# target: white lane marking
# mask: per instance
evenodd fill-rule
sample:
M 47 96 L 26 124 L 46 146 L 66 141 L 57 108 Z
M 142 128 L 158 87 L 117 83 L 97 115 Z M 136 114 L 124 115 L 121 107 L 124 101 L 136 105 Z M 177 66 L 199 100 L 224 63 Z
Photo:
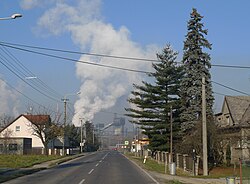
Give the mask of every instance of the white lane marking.
M 108 153 L 101 159 L 103 160 L 107 157 Z
M 98 161 L 101 163 L 102 161 L 103 160 Z
M 85 178 L 84 180 L 83 178 L 79 184 L 83 184 L 85 182 Z
M 97 167 L 99 164 L 98 162 L 95 166 Z
M 127 159 L 133 163 L 135 165 L 141 170 L 150 178 L 157 184 L 159 184 L 159 182 L 154 179 L 150 174 L 143 169 L 136 163 L 132 160 L 131 160 L 125 156 L 126 155 L 120 154 L 122 155 Z
M 95 169 L 91 169 L 91 171 L 87 174 L 91 174 L 94 170 Z

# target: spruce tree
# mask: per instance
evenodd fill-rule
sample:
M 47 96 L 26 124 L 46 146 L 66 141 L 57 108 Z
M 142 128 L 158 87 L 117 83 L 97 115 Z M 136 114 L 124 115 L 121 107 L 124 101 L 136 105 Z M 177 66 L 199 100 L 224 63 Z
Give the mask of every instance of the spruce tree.
M 182 123 L 182 128 L 184 132 L 188 132 L 192 130 L 198 122 L 201 122 L 202 108 L 202 77 L 205 77 L 206 93 L 206 101 L 207 117 L 212 117 L 212 109 L 214 98 L 213 98 L 211 82 L 211 76 L 209 70 L 211 67 L 210 61 L 211 59 L 209 54 L 204 51 L 204 49 L 211 50 L 211 45 L 205 37 L 209 31 L 203 28 L 204 26 L 202 22 L 203 17 L 198 13 L 196 9 L 193 9 L 189 19 L 187 28 L 188 30 L 184 44 L 183 63 L 184 75 L 181 81 L 181 91 L 182 111 L 181 115 Z
M 155 72 L 148 75 L 154 79 L 154 84 L 143 81 L 142 85 L 138 85 L 134 84 L 134 91 L 132 91 L 133 97 L 127 100 L 136 108 L 129 108 L 125 109 L 130 113 L 126 114 L 134 119 L 130 122 L 140 125 L 141 129 L 144 129 L 143 133 L 149 137 L 150 143 L 149 147 L 152 151 L 159 150 L 169 150 L 170 128 L 170 121 L 169 114 L 171 105 L 174 110 L 174 123 L 173 129 L 174 133 L 178 132 L 179 122 L 177 118 L 179 101 L 179 81 L 181 73 L 180 67 L 176 66 L 176 61 L 177 53 L 173 51 L 168 44 L 163 50 L 161 54 L 157 54 L 158 61 L 160 62 L 152 64 Z

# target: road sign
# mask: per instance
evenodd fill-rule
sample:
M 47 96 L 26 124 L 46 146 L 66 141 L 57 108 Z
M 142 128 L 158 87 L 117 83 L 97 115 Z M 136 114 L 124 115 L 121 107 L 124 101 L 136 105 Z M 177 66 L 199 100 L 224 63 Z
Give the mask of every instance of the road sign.
M 125 141 L 124 145 L 125 143 L 125 145 L 129 145 L 129 141 Z

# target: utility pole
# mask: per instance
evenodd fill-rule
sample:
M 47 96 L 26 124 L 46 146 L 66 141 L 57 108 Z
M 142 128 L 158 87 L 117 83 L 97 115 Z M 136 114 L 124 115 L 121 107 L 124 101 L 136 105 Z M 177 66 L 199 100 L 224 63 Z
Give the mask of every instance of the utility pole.
M 62 155 L 65 155 L 65 133 L 66 121 L 67 111 L 66 113 L 67 101 L 70 99 L 64 98 L 62 100 L 64 103 L 64 117 L 63 132 L 63 138 L 62 145 L 63 143 Z
M 93 139 L 95 139 L 94 126 L 93 124 L 93 130 L 92 135 L 93 133 L 92 137 L 93 141 L 92 139 L 93 142 L 93 146 L 95 144 L 95 140 Z
M 170 152 L 171 158 L 170 156 L 171 162 L 172 164 L 173 160 L 173 150 L 172 152 L 173 146 L 173 138 L 172 131 L 173 133 L 172 128 L 173 119 L 172 116 L 172 106 L 170 106 Z
M 82 119 L 80 119 L 81 125 L 81 130 L 80 143 L 80 153 L 82 153 L 82 148 L 83 144 L 82 146 L 83 142 L 83 130 Z
M 203 148 L 203 175 L 206 176 L 208 175 L 208 168 L 207 151 L 207 132 L 206 115 L 206 98 L 205 81 L 205 77 L 202 77 L 202 132 Z

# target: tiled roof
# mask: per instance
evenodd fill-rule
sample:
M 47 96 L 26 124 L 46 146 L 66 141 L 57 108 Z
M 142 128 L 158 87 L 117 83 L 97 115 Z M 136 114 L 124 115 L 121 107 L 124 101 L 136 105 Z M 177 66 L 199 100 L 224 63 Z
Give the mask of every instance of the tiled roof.
M 48 115 L 22 115 L 25 117 L 32 123 L 35 124 L 42 125 L 46 123 L 51 121 L 50 116 Z
M 245 118 L 250 118 L 248 114 L 248 117 L 246 113 L 249 107 L 250 103 L 250 96 L 227 96 L 226 95 L 225 100 L 227 104 L 232 117 L 235 124 L 240 124 L 243 117 L 245 116 Z
M 250 124 L 250 105 L 249 105 L 244 114 L 243 115 L 243 116 L 240 123 L 241 125 L 245 125 L 249 126 Z

